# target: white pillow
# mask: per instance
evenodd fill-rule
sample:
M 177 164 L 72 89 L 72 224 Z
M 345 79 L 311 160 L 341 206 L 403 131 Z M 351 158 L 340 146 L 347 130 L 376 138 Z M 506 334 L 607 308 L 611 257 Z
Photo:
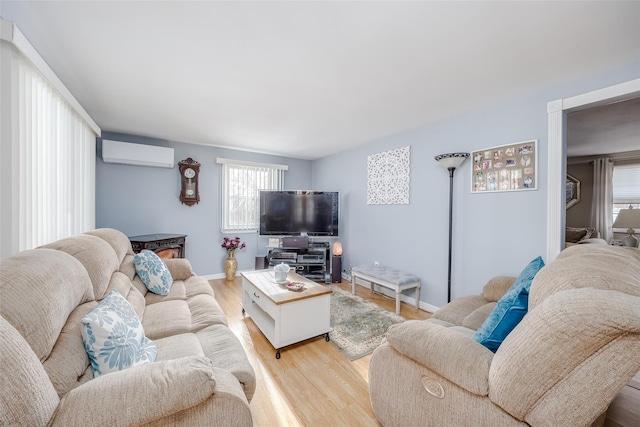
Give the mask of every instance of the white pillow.
M 149 250 L 144 250 L 134 256 L 134 264 L 137 274 L 148 289 L 154 293 L 165 296 L 169 294 L 173 279 L 165 263 L 159 258 L 157 254 Z
M 114 288 L 93 310 L 81 319 L 83 326 L 81 332 L 84 345 L 90 360 L 94 378 L 104 374 L 155 361 L 157 354 L 157 348 L 154 342 L 145 337 L 142 325 L 134 309 L 129 302 Z

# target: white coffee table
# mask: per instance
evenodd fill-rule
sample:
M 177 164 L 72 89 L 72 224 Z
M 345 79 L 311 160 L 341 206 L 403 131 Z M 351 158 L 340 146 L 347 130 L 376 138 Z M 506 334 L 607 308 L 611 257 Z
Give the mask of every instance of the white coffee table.
M 256 270 L 258 271 L 242 272 L 242 313 L 248 315 L 276 350 L 276 358 L 280 359 L 280 348 L 311 338 L 322 335 L 329 341 L 330 321 L 330 296 L 332 291 L 327 287 L 309 280 L 295 273 L 289 272 L 288 277 L 289 281 L 304 283 L 304 289 L 300 291 L 291 291 L 284 285 L 275 283 L 273 270 Z

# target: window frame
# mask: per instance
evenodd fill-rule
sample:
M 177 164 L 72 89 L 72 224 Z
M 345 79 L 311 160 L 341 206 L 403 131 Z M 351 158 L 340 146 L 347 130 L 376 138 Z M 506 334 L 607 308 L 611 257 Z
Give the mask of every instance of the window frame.
M 612 223 L 615 222 L 620 209 L 625 209 L 631 206 L 634 208 L 640 208 L 640 185 L 636 191 L 636 194 L 627 195 L 624 197 L 616 197 L 616 185 L 616 169 L 618 169 L 618 177 L 621 177 L 621 169 L 629 169 L 634 170 L 636 174 L 640 172 L 640 160 L 633 160 L 631 161 L 615 162 L 614 167 L 612 185 L 613 203 L 612 216 L 613 214 Z M 619 228 L 614 228 L 614 232 L 619 232 Z M 628 182 L 637 182 L 632 179 Z M 640 183 L 640 180 L 636 181 Z M 633 171 L 629 173 L 634 173 Z
M 259 190 L 284 190 L 284 172 L 288 170 L 288 166 L 284 165 L 217 158 L 215 162 L 221 165 L 220 188 L 221 186 L 220 197 L 221 223 L 220 228 L 222 233 L 254 233 L 258 231 L 259 225 Z M 233 209 L 239 209 L 241 204 L 254 209 L 253 213 L 243 211 L 244 218 L 238 218 Z M 235 198 L 235 202 L 231 201 Z

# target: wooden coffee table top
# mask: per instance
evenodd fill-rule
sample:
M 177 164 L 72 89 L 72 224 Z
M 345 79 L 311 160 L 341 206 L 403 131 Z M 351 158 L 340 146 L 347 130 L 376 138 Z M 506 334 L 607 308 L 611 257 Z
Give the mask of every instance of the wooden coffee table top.
M 276 283 L 274 279 L 274 270 L 255 270 L 257 271 L 242 272 L 241 275 L 276 304 L 282 304 L 332 293 L 330 288 L 309 280 L 299 274 L 292 272 L 288 272 L 288 279 L 293 282 L 298 282 L 303 283 L 305 287 L 300 291 L 292 291 L 286 288 L 286 286 Z

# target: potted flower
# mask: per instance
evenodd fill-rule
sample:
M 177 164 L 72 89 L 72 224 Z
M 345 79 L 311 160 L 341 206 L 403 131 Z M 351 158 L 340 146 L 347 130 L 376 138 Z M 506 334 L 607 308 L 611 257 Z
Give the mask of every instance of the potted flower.
M 223 242 L 220 246 L 227 251 L 228 257 L 225 261 L 225 270 L 226 280 L 230 281 L 234 280 L 237 270 L 237 261 L 234 255 L 236 250 L 245 248 L 246 244 L 240 241 L 240 238 L 238 237 L 231 239 L 225 236 Z

